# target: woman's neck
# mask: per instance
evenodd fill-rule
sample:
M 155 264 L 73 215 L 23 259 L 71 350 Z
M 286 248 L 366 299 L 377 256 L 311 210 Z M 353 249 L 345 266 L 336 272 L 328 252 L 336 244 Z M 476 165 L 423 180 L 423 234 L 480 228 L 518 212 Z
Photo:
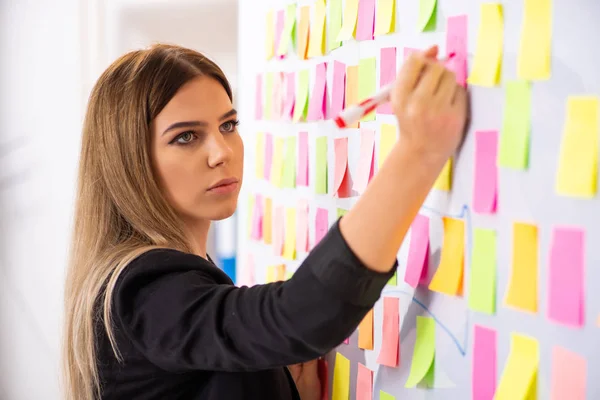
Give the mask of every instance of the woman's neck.
M 207 220 L 195 220 L 186 222 L 186 234 L 188 238 L 193 253 L 203 258 L 207 259 L 207 254 L 206 250 L 208 238 L 208 234 L 210 227 L 211 221 Z

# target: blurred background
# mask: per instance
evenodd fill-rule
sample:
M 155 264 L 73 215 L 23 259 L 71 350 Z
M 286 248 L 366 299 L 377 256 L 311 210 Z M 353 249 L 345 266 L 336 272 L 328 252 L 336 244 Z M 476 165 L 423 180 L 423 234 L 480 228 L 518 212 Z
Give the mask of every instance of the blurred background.
M 117 57 L 130 49 L 141 48 L 158 41 L 180 44 L 203 52 L 223 68 L 231 83 L 235 94 L 237 87 L 238 1 L 231 0 L 0 0 L 0 358 L 0 400 L 59 399 L 59 369 L 63 282 L 68 253 L 82 121 L 89 92 L 101 72 Z M 214 226 L 208 251 L 224 270 L 233 276 L 235 269 L 235 216 Z

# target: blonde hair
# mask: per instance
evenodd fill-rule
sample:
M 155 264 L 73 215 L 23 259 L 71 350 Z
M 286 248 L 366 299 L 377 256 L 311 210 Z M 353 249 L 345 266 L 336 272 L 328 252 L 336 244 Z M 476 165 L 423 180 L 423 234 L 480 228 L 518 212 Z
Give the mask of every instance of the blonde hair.
M 120 274 L 133 259 L 153 248 L 169 248 L 192 252 L 184 234 L 182 222 L 163 196 L 154 177 L 149 151 L 151 137 L 150 123 L 185 83 L 200 75 L 210 76 L 220 82 L 231 99 L 232 95 L 228 81 L 219 67 L 200 53 L 177 46 L 156 45 L 148 49 L 131 52 L 116 60 L 101 76 L 92 91 L 84 123 L 71 254 L 66 280 L 63 370 L 65 398 L 69 400 L 91 399 L 100 397 L 101 391 L 97 362 L 97 326 L 104 326 L 116 358 L 122 362 L 115 340 L 111 316 L 111 303 L 115 284 Z

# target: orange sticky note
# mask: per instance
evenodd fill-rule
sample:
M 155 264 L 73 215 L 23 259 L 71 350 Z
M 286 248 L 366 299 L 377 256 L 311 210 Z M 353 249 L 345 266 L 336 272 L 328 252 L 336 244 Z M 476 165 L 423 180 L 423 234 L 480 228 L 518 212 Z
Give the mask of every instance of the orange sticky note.
M 505 304 L 524 311 L 537 312 L 538 294 L 537 284 L 538 280 L 538 229 L 535 225 L 524 223 L 514 223 L 513 228 L 513 251 L 512 258 L 511 275 L 507 292 L 505 298 Z
M 275 281 L 285 281 L 286 279 L 286 265 L 284 264 L 279 264 L 274 267 L 274 277 Z
M 298 26 L 298 45 L 297 50 L 298 58 L 302 60 L 307 60 L 307 54 L 309 38 L 310 9 L 310 6 L 304 6 L 300 8 L 300 14 Z
M 358 73 L 359 69 L 358 65 L 354 66 L 348 66 L 346 72 L 345 102 L 345 107 L 347 108 L 358 103 Z M 358 128 L 358 122 L 348 125 L 349 128 Z
M 263 239 L 265 244 L 272 244 L 272 227 L 273 223 L 272 214 L 272 198 L 265 198 L 264 201 L 263 227 Z
M 551 380 L 552 384 L 551 396 L 551 400 L 586 400 L 586 386 L 587 370 L 586 359 L 582 356 L 558 346 L 554 346 L 552 356 L 552 376 Z
M 462 295 L 463 289 L 464 254 L 465 240 L 465 229 L 464 220 L 447 217 L 443 217 L 444 227 L 444 233 L 443 246 L 441 252 L 441 259 L 438 268 L 429 285 L 430 290 L 450 295 Z
M 378 354 L 377 363 L 391 367 L 397 367 L 399 359 L 399 299 L 394 297 L 384 297 L 383 312 L 382 343 L 379 355 Z
M 285 234 L 285 240 L 284 244 L 283 257 L 287 259 L 294 260 L 296 257 L 296 208 L 286 208 Z
M 358 346 L 359 348 L 364 349 L 373 350 L 373 335 L 374 313 L 372 308 L 365 316 L 359 325 Z

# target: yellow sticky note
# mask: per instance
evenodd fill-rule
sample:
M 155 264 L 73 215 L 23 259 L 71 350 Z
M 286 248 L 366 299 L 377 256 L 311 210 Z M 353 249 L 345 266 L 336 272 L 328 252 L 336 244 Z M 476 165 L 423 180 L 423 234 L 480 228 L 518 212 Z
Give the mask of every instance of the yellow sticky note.
M 287 259 L 294 260 L 296 257 L 296 208 L 286 208 L 285 234 L 285 240 L 284 244 L 283 257 Z
M 538 229 L 535 225 L 524 223 L 514 223 L 513 228 L 513 248 L 511 272 L 511 276 L 505 298 L 505 305 L 514 307 L 524 311 L 537 312 L 538 294 Z
M 416 327 L 416 338 L 410 372 L 405 387 L 410 388 L 414 387 L 420 382 L 426 380 L 427 376 L 433 375 L 435 352 L 435 321 L 429 317 L 417 316 Z M 425 382 L 430 384 L 433 382 Z
M 265 45 L 265 56 L 267 60 L 273 58 L 275 51 L 275 47 L 274 49 L 275 44 L 274 40 L 275 36 L 275 27 L 274 10 L 269 10 L 266 16 Z
M 379 144 L 379 153 L 377 161 L 378 165 L 378 168 L 381 168 L 385 159 L 387 158 L 397 140 L 396 126 L 395 125 L 382 123 L 381 128 Z
M 265 198 L 264 201 L 263 228 L 263 239 L 265 244 L 272 244 L 272 203 L 272 198 Z
M 552 24 L 552 0 L 525 0 L 518 61 L 518 74 L 519 78 L 527 80 L 545 80 L 550 78 L 551 70 L 551 46 Z
M 298 42 L 297 49 L 298 58 L 302 60 L 307 60 L 307 53 L 309 37 L 310 15 L 310 6 L 303 6 L 300 10 L 300 15 L 298 25 L 298 34 L 297 38 Z
M 270 283 L 275 282 L 275 277 L 276 273 L 275 270 L 275 266 L 268 266 L 266 272 L 266 276 L 265 283 Z
M 279 264 L 274 267 L 275 273 L 274 272 L 274 277 L 275 281 L 285 281 L 286 279 L 286 265 L 284 264 Z
M 358 103 L 358 76 L 359 66 L 348 66 L 346 70 L 346 76 L 345 99 L 345 108 Z M 358 128 L 358 121 L 348 126 L 350 128 Z
M 287 271 L 285 275 L 285 280 L 288 280 L 292 278 L 294 271 Z
M 480 9 L 480 19 L 478 35 L 475 54 L 471 73 L 468 79 L 468 83 L 475 85 L 490 87 L 497 86 L 500 82 L 503 46 L 503 34 L 504 28 L 502 4 L 496 3 L 483 3 Z
M 395 396 L 392 395 L 388 393 L 383 391 L 384 390 L 380 390 L 379 394 L 380 392 L 379 400 L 394 400 L 396 399 Z
M 254 212 L 255 199 L 254 195 L 250 194 L 248 198 L 248 209 L 247 228 L 248 226 L 247 235 L 249 237 L 251 237 L 252 233 L 252 220 Z
M 376 59 L 375 57 L 360 59 L 358 70 L 358 100 L 362 101 L 369 97 L 374 95 L 376 90 Z M 375 110 L 361 119 L 361 121 L 371 121 L 375 120 Z
M 521 334 L 511 333 L 511 349 L 498 386 L 495 393 L 494 400 L 532 400 L 536 399 L 537 387 L 537 374 L 539 366 L 539 345 L 536 339 Z
M 358 348 L 364 349 L 373 350 L 373 341 L 374 319 L 374 313 L 372 308 L 365 316 L 359 325 L 358 330 L 359 330 L 358 339 Z
M 336 353 L 334 370 L 332 396 L 332 400 L 349 400 L 350 378 L 350 360 L 339 353 Z
M 277 56 L 283 56 L 287 54 L 290 42 L 292 41 L 292 37 L 296 22 L 296 4 L 292 3 L 287 6 L 285 12 L 285 20 L 281 38 L 280 37 L 279 45 L 277 51 Z
M 468 299 L 468 304 L 470 309 L 492 315 L 496 312 L 496 267 L 497 248 L 496 231 L 489 229 L 475 228 L 473 234 L 473 247 L 471 257 L 471 262 Z
M 260 179 L 264 179 L 265 157 L 265 134 L 261 132 L 256 134 L 256 148 L 255 152 L 256 158 L 256 178 Z
M 556 184 L 556 189 L 559 194 L 567 196 L 586 198 L 591 198 L 596 195 L 597 187 L 598 143 L 598 123 L 599 119 L 598 110 L 599 103 L 597 98 L 584 96 L 578 97 L 573 96 L 568 98 L 566 120 L 563 135 Z
M 326 41 L 325 40 L 326 5 L 324 0 L 317 0 L 315 4 L 315 10 L 310 28 L 310 35 L 308 47 L 308 56 L 309 58 L 321 56 L 325 54 Z
M 447 217 L 443 217 L 444 231 L 443 246 L 441 252 L 441 259 L 438 268 L 429 285 L 430 290 L 450 295 L 462 295 L 463 289 L 464 251 L 465 245 L 465 229 L 463 220 Z
M 443 168 L 441 172 L 435 182 L 433 188 L 438 190 L 445 191 L 451 191 L 452 175 L 452 157 L 446 163 Z
M 355 35 L 358 16 L 359 4 L 359 0 L 346 0 L 343 18 L 343 24 L 341 29 L 336 39 L 338 42 L 351 39 Z
M 329 45 L 329 49 L 330 51 L 340 47 L 341 43 L 340 41 L 336 40 L 338 36 L 342 26 L 342 0 L 328 0 L 329 10 L 329 22 L 328 24 L 329 28 L 328 37 L 330 38 Z
M 374 36 L 384 35 L 395 31 L 395 17 L 396 13 L 395 0 L 378 0 L 376 7 L 376 14 Z
M 283 167 L 283 158 L 284 142 L 284 138 L 276 137 L 274 140 L 274 148 L 272 158 L 271 172 L 270 176 L 271 180 L 271 183 L 277 187 L 281 187 L 282 183 Z

